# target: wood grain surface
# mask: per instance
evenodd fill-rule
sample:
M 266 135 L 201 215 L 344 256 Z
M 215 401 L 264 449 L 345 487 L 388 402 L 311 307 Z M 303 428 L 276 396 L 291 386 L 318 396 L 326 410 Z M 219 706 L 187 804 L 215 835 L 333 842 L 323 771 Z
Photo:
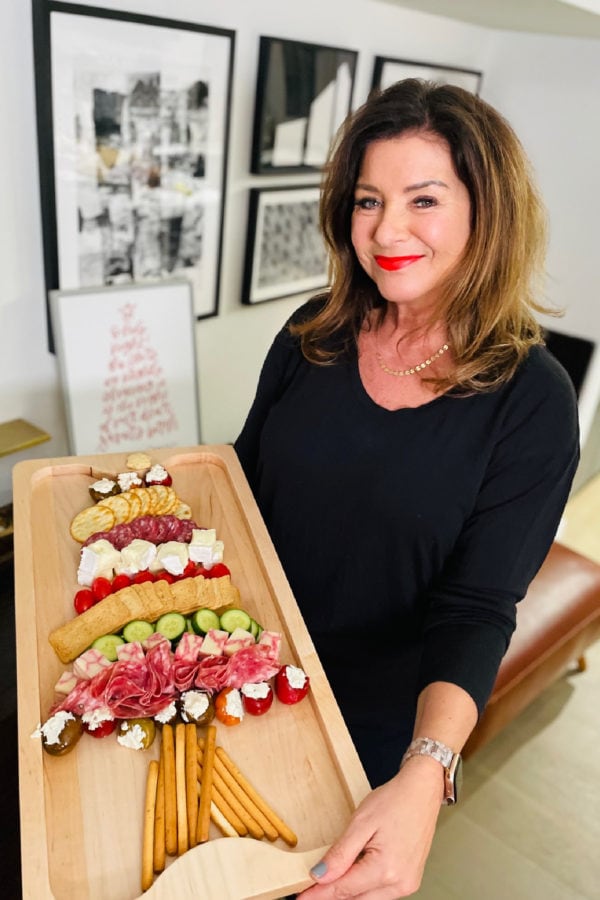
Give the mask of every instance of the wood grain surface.
M 232 447 L 213 446 L 155 450 L 150 456 L 170 471 L 177 494 L 191 505 L 196 523 L 214 529 L 225 544 L 224 560 L 241 595 L 241 605 L 267 629 L 283 633 L 281 661 L 302 666 L 311 678 L 311 693 L 294 708 L 276 703 L 265 717 L 247 717 L 235 728 L 218 725 L 217 741 L 298 836 L 298 846 L 292 851 L 280 839 L 274 844 L 243 838 L 222 838 L 213 824 L 209 841 L 171 860 L 144 896 L 150 898 L 203 897 L 207 900 L 268 900 L 310 885 L 308 870 L 343 829 L 356 805 L 370 789 L 311 641 Z M 80 546 L 69 536 L 69 524 L 74 515 L 90 503 L 91 468 L 117 473 L 125 470 L 125 454 L 26 461 L 14 468 L 15 560 L 23 897 L 38 900 L 43 897 L 124 900 L 139 897 L 146 775 L 149 760 L 159 756 L 160 739 L 145 753 L 118 746 L 114 735 L 97 741 L 85 734 L 73 752 L 62 758 L 50 757 L 30 735 L 47 716 L 55 697 L 53 687 L 64 668 L 48 642 L 48 633 L 72 617 Z

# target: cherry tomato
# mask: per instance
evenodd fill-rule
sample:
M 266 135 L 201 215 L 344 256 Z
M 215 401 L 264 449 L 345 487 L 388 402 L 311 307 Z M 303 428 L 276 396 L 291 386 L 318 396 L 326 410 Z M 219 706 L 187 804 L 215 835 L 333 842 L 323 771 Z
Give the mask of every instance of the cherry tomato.
M 216 718 L 224 724 L 230 726 L 239 724 L 242 720 L 243 716 L 243 704 L 239 689 L 230 687 L 224 689 L 216 695 L 215 704 L 215 712 Z
M 133 576 L 133 584 L 140 584 L 146 582 L 154 582 L 156 579 L 154 575 L 148 571 L 142 571 Z
M 230 575 L 230 571 L 227 566 L 221 563 L 216 563 L 209 569 L 203 569 L 201 573 L 206 578 L 210 578 L 221 577 L 226 575 Z
M 194 563 L 191 559 L 186 565 L 183 572 L 182 577 L 187 578 L 196 576 L 198 574 L 198 568 L 195 562 Z
M 115 576 L 112 582 L 112 592 L 114 593 L 122 589 L 131 585 L 131 580 L 129 576 L 125 574 L 119 574 Z
M 100 601 L 112 593 L 112 582 L 107 578 L 100 576 L 95 578 L 91 586 L 91 590 L 96 602 Z
M 82 589 L 75 594 L 74 601 L 74 607 L 77 613 L 80 614 L 88 610 L 97 602 L 91 590 L 87 589 Z
M 275 689 L 278 700 L 283 703 L 289 705 L 294 704 L 302 700 L 308 692 L 310 679 L 302 670 L 296 667 L 284 665 L 280 669 L 275 678 Z M 304 675 L 304 682 L 301 686 L 295 687 L 290 682 L 297 679 L 300 681 Z
M 106 720 L 100 723 L 93 729 L 91 727 L 88 723 L 84 723 L 83 727 L 86 732 L 93 737 L 100 738 L 107 736 L 114 732 L 117 724 L 116 720 L 112 719 L 113 720 Z
M 244 684 L 241 690 L 245 712 L 251 715 L 258 716 L 265 714 L 272 707 L 274 693 L 269 682 L 262 682 L 258 684 Z M 252 689 L 258 689 L 257 693 L 264 693 L 266 696 L 251 696 L 255 691 Z
M 155 580 L 158 581 L 162 580 L 170 584 L 174 583 L 177 579 L 177 577 L 165 570 L 155 576 Z

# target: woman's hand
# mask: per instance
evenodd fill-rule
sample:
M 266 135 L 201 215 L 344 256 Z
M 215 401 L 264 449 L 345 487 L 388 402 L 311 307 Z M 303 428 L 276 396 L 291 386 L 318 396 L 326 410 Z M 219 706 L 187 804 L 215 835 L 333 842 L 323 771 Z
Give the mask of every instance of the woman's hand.
M 431 845 L 443 797 L 443 770 L 438 762 L 426 756 L 415 756 L 408 760 L 395 777 L 369 794 L 355 812 L 346 831 L 332 846 L 323 859 L 311 872 L 317 883 L 297 896 L 303 900 L 347 900 L 360 897 L 364 900 L 394 900 L 411 895 L 418 890 Z

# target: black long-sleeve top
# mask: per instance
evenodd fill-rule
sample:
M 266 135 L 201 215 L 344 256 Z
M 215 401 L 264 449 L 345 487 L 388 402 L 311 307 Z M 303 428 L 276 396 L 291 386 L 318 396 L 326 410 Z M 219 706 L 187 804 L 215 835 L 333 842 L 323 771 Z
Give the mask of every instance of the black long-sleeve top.
M 371 400 L 361 382 L 356 351 L 330 367 L 311 364 L 302 355 L 298 342 L 285 327 L 277 336 L 264 363 L 254 403 L 235 447 L 348 726 L 377 730 L 382 723 L 396 720 L 413 723 L 417 695 L 427 684 L 440 680 L 458 684 L 472 696 L 480 712 L 484 707 L 515 624 L 515 607 L 541 564 L 554 537 L 578 461 L 577 403 L 568 375 L 544 347 L 534 347 L 513 378 L 497 391 L 466 396 L 443 395 L 420 407 L 388 411 Z

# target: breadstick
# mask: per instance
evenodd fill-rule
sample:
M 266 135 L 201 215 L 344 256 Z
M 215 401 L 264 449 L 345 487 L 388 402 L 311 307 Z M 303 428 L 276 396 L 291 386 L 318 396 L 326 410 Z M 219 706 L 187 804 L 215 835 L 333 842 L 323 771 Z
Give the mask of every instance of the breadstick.
M 190 723 L 185 725 L 185 754 L 186 788 L 187 817 L 188 825 L 189 844 L 190 848 L 195 847 L 197 842 L 196 835 L 198 812 L 197 777 L 197 733 L 195 724 Z
M 216 727 L 211 725 L 207 729 L 207 737 L 204 745 L 204 749 L 202 769 L 202 781 L 197 826 L 197 842 L 202 843 L 208 840 L 210 817 L 210 806 L 212 797 L 213 775 L 213 766 L 215 753 L 216 731 Z
M 174 742 L 173 725 L 163 725 L 162 734 L 162 743 L 164 754 L 165 816 L 165 840 L 166 852 L 171 856 L 175 856 L 177 852 L 177 810 L 175 764 Z
M 255 807 L 261 811 L 277 830 L 282 839 L 290 846 L 293 847 L 297 845 L 297 837 L 294 833 L 267 804 L 242 774 L 222 747 L 216 748 L 216 755 L 224 764 L 251 801 Z
M 226 786 L 246 811 L 247 814 L 254 820 L 270 841 L 275 841 L 279 837 L 279 833 L 275 827 L 256 805 L 250 799 L 244 790 L 238 783 L 219 757 L 215 755 L 215 774 Z
M 211 806 L 211 818 L 214 822 L 213 813 L 213 808 L 216 808 L 219 813 L 228 823 L 235 833 L 227 836 L 238 836 L 242 837 L 248 834 L 247 828 L 227 803 L 220 793 L 216 789 L 213 782 Z M 200 761 L 197 767 L 198 776 L 197 791 L 198 798 L 201 793 L 202 773 L 202 769 Z
M 254 839 L 260 840 L 265 836 L 265 832 L 247 808 L 248 801 L 245 806 L 239 794 L 242 794 L 247 801 L 241 790 L 238 795 L 231 789 L 219 773 L 217 769 L 218 757 L 215 755 L 213 771 L 213 798 L 220 797 L 244 828 L 245 833 L 249 833 Z M 267 826 L 274 834 L 273 841 L 278 837 L 278 833 L 267 820 Z M 237 828 L 239 828 L 232 818 L 223 810 L 231 823 Z M 203 748 L 204 741 L 200 738 L 199 745 Z
M 150 888 L 153 882 L 154 873 L 153 868 L 153 853 L 154 823 L 158 774 L 158 763 L 155 759 L 149 763 L 146 786 L 145 805 L 143 835 L 142 858 L 141 885 L 142 893 Z
M 175 752 L 176 786 L 177 832 L 177 855 L 181 855 L 188 850 L 188 831 L 186 789 L 186 767 L 185 754 L 186 744 L 184 723 L 179 722 L 175 727 Z
M 218 808 L 214 802 L 211 802 L 211 819 L 214 823 L 226 837 L 237 837 L 238 833 L 225 816 Z
M 161 749 L 158 772 L 154 826 L 154 840 L 153 863 L 154 872 L 159 873 L 163 871 L 165 867 L 165 788 L 164 765 L 164 745 L 161 741 Z

